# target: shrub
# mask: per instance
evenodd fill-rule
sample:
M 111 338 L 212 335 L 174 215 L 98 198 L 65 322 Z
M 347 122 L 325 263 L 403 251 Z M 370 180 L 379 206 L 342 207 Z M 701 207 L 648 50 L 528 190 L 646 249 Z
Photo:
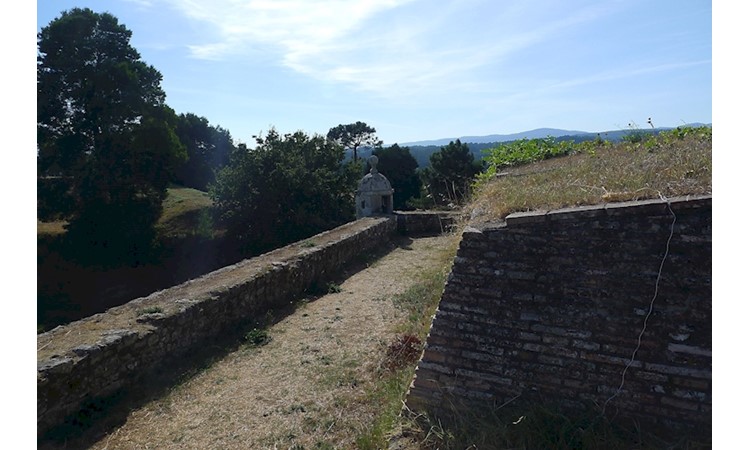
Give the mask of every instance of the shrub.
M 265 345 L 269 343 L 272 339 L 268 333 L 266 329 L 255 328 L 245 334 L 245 341 L 248 346 L 253 347 L 260 347 Z
M 414 364 L 418 361 L 422 351 L 423 344 L 420 338 L 412 334 L 404 334 L 395 339 L 388 347 L 386 354 L 384 365 L 387 369 L 393 371 L 404 368 L 411 364 Z

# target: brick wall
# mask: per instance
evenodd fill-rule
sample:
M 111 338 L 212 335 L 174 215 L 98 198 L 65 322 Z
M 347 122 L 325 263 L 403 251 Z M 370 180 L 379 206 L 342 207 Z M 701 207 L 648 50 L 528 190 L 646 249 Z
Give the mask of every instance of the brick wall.
M 504 223 L 466 229 L 406 402 L 412 410 L 428 410 L 438 415 L 449 399 L 457 397 L 470 402 L 504 402 L 514 398 L 545 397 L 572 409 L 607 404 L 606 412 L 693 433 L 711 434 L 711 197 L 699 197 L 624 203 L 510 215 Z M 618 392 L 623 373 L 636 348 L 645 320 L 647 324 L 638 352 L 625 374 L 623 389 Z M 675 212 L 676 219 L 668 253 L 667 246 Z M 661 272 L 656 296 L 657 278 Z

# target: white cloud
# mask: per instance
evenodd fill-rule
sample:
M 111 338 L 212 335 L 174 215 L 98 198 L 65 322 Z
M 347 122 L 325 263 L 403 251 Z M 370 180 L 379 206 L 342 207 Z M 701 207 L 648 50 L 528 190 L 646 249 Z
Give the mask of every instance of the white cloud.
M 216 29 L 223 43 L 204 44 L 192 46 L 197 52 L 203 45 L 215 52 L 214 57 L 219 58 L 234 53 L 242 52 L 242 48 L 224 44 L 237 44 L 241 43 L 273 45 L 279 47 L 288 55 L 295 55 L 308 52 L 312 49 L 322 51 L 333 46 L 349 32 L 377 13 L 407 3 L 412 0 L 373 1 L 369 0 L 355 2 L 344 0 L 307 1 L 303 0 L 219 0 L 209 3 L 192 0 L 173 0 L 171 5 L 191 18 L 208 23 Z
M 637 67 L 619 68 L 587 76 L 564 81 L 551 84 L 544 89 L 558 89 L 589 85 L 613 80 L 622 79 L 668 71 L 672 71 L 704 65 L 710 65 L 712 60 L 700 60 L 696 61 L 650 65 L 645 65 Z
M 431 0 L 319 0 L 219 0 L 209 3 L 196 0 L 167 0 L 176 9 L 194 20 L 209 24 L 213 31 L 205 41 L 189 45 L 192 56 L 199 59 L 218 60 L 247 57 L 258 51 L 275 54 L 279 63 L 295 71 L 325 82 L 344 83 L 358 90 L 371 92 L 395 100 L 423 93 L 446 93 L 471 87 L 478 79 L 472 72 L 502 61 L 513 53 L 545 41 L 561 31 L 608 14 L 613 7 L 597 5 L 573 8 L 563 16 L 548 18 L 531 27 L 520 19 L 539 14 L 539 7 L 522 1 L 505 4 L 491 0 L 467 0 L 436 3 Z M 482 25 L 488 29 L 479 29 L 479 23 L 471 23 L 484 12 Z M 464 23 L 455 24 L 463 18 Z
M 153 6 L 153 0 L 125 0 L 126 2 L 135 4 L 136 5 L 143 8 L 148 8 Z

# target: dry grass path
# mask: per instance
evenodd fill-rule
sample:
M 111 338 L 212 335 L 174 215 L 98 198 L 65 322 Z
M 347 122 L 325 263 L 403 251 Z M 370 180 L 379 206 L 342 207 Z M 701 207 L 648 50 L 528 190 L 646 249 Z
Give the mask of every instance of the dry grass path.
M 340 284 L 340 292 L 330 293 L 300 306 L 295 311 L 266 330 L 272 341 L 261 347 L 241 346 L 189 380 L 175 387 L 162 397 L 131 412 L 124 423 L 92 446 L 96 449 L 277 449 L 355 448 L 355 439 L 369 428 L 378 411 L 378 400 L 372 389 L 381 373 L 386 348 L 397 336 L 406 319 L 391 299 L 417 282 L 420 273 L 440 267 L 457 244 L 456 236 L 441 236 L 399 240 L 397 247 L 364 269 L 352 275 Z

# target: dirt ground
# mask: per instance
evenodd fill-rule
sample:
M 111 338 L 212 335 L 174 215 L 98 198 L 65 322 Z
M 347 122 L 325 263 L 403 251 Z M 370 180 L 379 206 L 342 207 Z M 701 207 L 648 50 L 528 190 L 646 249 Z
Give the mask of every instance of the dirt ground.
M 392 251 L 340 283 L 340 290 L 303 304 L 292 313 L 267 329 L 270 342 L 260 347 L 244 345 L 188 380 L 174 387 L 165 395 L 131 412 L 125 422 L 93 445 L 93 449 L 270 449 L 356 448 L 355 438 L 368 428 L 378 411 L 378 402 L 370 393 L 380 371 L 387 345 L 395 339 L 406 320 L 404 313 L 394 306 L 392 299 L 415 283 L 419 273 L 440 267 L 445 261 L 445 256 L 457 243 L 454 235 L 445 235 L 437 237 L 403 238 Z

